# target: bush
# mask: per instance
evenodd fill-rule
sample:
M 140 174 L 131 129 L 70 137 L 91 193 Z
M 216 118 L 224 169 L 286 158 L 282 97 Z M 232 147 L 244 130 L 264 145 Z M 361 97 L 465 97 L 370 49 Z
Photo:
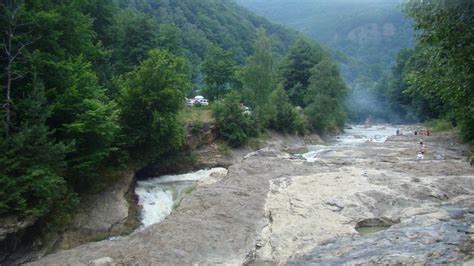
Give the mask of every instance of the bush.
M 281 132 L 290 133 L 303 133 L 306 131 L 304 115 L 298 112 L 295 107 L 290 104 L 288 95 L 282 87 L 279 87 L 271 94 L 270 99 L 270 105 L 274 108 L 272 116 L 274 116 L 270 120 L 270 128 Z
M 222 101 L 215 104 L 213 110 L 213 114 L 219 127 L 219 131 L 220 135 L 224 140 L 228 141 L 231 146 L 239 146 L 243 144 L 251 137 L 257 135 L 258 129 L 252 116 L 248 114 L 244 114 L 244 109 L 243 111 L 240 104 L 241 96 L 236 92 L 231 92 Z
M 445 131 L 453 129 L 453 125 L 447 120 L 443 119 L 435 119 L 425 123 L 426 127 L 427 127 L 431 128 L 433 132 L 438 132 Z

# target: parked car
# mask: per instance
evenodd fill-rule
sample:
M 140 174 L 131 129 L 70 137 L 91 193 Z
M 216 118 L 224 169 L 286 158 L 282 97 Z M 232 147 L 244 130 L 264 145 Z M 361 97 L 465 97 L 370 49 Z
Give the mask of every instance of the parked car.
M 208 106 L 209 104 L 209 103 L 207 99 L 198 99 L 197 101 L 196 99 L 194 105 Z
M 194 105 L 199 106 L 207 106 L 209 105 L 209 101 L 202 96 L 199 95 L 194 97 Z
M 186 98 L 185 99 L 185 104 L 186 106 L 190 106 L 190 107 L 194 106 L 195 102 L 195 101 L 194 99 Z
M 249 115 L 253 114 L 252 113 L 250 108 L 246 106 L 241 103 L 241 108 L 243 112 L 243 114 Z
M 188 106 L 207 106 L 209 105 L 209 101 L 202 96 L 198 96 L 200 95 L 197 96 L 193 98 L 189 98 L 185 97 L 185 105 Z

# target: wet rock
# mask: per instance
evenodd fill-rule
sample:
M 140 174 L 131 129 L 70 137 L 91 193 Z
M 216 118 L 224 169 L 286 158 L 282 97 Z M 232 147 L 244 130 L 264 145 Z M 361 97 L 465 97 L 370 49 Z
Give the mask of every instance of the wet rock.
M 312 144 L 319 143 L 324 143 L 324 142 L 319 135 L 315 134 L 308 134 L 310 135 L 306 135 L 304 138 L 305 141 Z
M 103 191 L 96 194 L 84 195 L 77 213 L 74 217 L 72 225 L 61 235 L 55 247 L 57 249 L 69 249 L 88 242 L 104 239 L 112 236 L 116 236 L 129 231 L 134 228 L 128 228 L 134 224 L 138 225 L 134 217 L 129 217 L 130 204 L 129 201 L 133 201 L 130 194 L 134 194 L 134 173 L 130 172 L 122 175 L 114 184 Z
M 358 226 L 388 226 L 413 216 L 420 225 L 429 226 L 432 222 L 454 219 L 443 212 L 436 212 L 438 205 L 456 197 L 474 194 L 474 172 L 464 160 L 453 159 L 445 161 L 418 163 L 412 159 L 412 150 L 416 148 L 416 139 L 404 139 L 403 137 L 384 143 L 361 144 L 356 148 L 334 147 L 331 152 L 319 152 L 317 160 L 312 163 L 306 163 L 314 168 L 314 172 L 290 178 L 291 182 L 273 180 L 266 207 L 273 215 L 270 234 L 266 236 L 271 246 L 270 250 L 263 248 L 256 251 L 256 261 L 273 261 L 284 264 L 290 257 L 300 257 L 331 240 L 358 235 L 354 228 Z M 434 141 L 430 146 L 430 150 L 445 152 L 442 142 Z M 445 241 L 445 238 L 437 237 L 436 229 L 432 228 L 429 230 L 434 237 L 425 241 Z M 408 240 L 416 241 L 417 235 L 413 234 L 403 242 L 407 249 L 411 244 Z M 377 254 L 377 241 L 362 243 L 375 248 L 374 254 Z M 399 261 L 409 263 L 402 257 L 393 258 L 392 262 Z M 310 241 L 303 241 L 304 237 L 318 236 Z M 328 264 L 338 264 L 339 261 L 327 260 Z M 462 253 L 458 251 L 458 260 L 463 261 Z M 423 218 L 419 216 L 425 213 L 432 213 Z M 347 264 L 359 263 L 348 259 Z M 326 264 L 326 260 L 320 260 L 319 264 Z M 441 247 L 449 249 L 450 245 L 446 244 Z M 425 256 L 418 250 L 420 257 Z M 451 158 L 457 157 L 453 152 Z M 344 164 L 350 160 L 351 164 Z
M 91 261 L 86 265 L 91 266 L 114 266 L 117 264 L 115 264 L 113 259 L 109 257 L 104 257 L 99 259 Z
M 264 157 L 262 158 L 269 157 L 273 157 L 283 159 L 289 159 L 290 157 L 290 155 L 288 153 L 273 149 L 268 148 L 264 148 L 250 153 L 243 157 L 246 159 L 257 156 L 258 157 Z
M 474 216 L 472 215 L 461 220 L 456 220 L 453 215 L 456 211 L 460 211 L 467 215 L 466 206 L 473 206 L 474 200 L 457 204 L 441 206 L 439 208 L 450 208 L 450 219 L 432 219 L 436 214 L 423 214 L 400 224 L 393 226 L 389 229 L 375 234 L 358 237 L 348 236 L 329 240 L 305 255 L 294 258 L 289 261 L 288 265 L 303 265 L 326 264 L 330 265 L 353 264 L 426 264 L 451 264 L 467 260 L 471 257 L 474 250 L 472 241 L 464 231 L 474 223 Z M 464 248 L 465 252 L 460 252 L 460 248 Z
M 274 147 L 289 147 L 280 139 L 271 149 L 263 149 L 250 154 L 243 160 L 236 161 L 229 169 L 228 175 L 214 183 L 199 187 L 182 201 L 179 209 L 164 220 L 130 236 L 114 241 L 103 241 L 89 244 L 48 256 L 34 263 L 38 265 L 67 264 L 85 264 L 98 258 L 110 257 L 125 265 L 174 264 L 248 264 L 256 263 L 283 264 L 289 261 L 294 264 L 316 263 L 323 264 L 356 264 L 360 263 L 384 264 L 461 263 L 469 260 L 472 253 L 471 233 L 474 187 L 474 171 L 460 155 L 461 149 L 447 145 L 435 135 L 425 142 L 429 152 L 446 154 L 446 160 L 426 160 L 419 162 L 412 158 L 418 139 L 407 136 L 400 136 L 383 143 L 363 143 L 353 146 L 333 146 L 330 152 L 318 154 L 318 159 L 311 163 L 300 160 L 289 160 L 290 155 Z M 358 222 L 373 219 L 399 222 L 387 230 L 366 236 L 359 235 L 355 229 Z M 380 161 L 381 154 L 386 157 L 388 161 Z
M 256 248 L 256 243 L 262 244 L 266 242 L 258 242 L 259 234 L 268 224 L 268 215 L 265 211 L 265 201 L 270 188 L 270 181 L 278 176 L 290 176 L 294 174 L 302 174 L 311 170 L 308 166 L 301 165 L 300 163 L 278 158 L 278 152 L 268 151 L 267 154 L 252 156 L 229 168 L 229 174 L 223 179 L 213 184 L 200 187 L 183 199 L 178 210 L 173 213 L 160 223 L 151 226 L 141 231 L 114 241 L 104 241 L 83 245 L 77 248 L 52 254 L 32 264 L 40 265 L 63 264 L 85 264 L 95 259 L 104 257 L 119 258 L 126 257 L 123 263 L 140 263 L 140 265 L 161 264 L 167 265 L 200 264 L 242 264 Z M 182 250 L 181 255 L 175 251 Z
M 293 147 L 289 147 L 285 149 L 285 153 L 286 152 L 290 154 L 302 154 L 308 152 L 308 147 L 306 146 L 295 146 Z

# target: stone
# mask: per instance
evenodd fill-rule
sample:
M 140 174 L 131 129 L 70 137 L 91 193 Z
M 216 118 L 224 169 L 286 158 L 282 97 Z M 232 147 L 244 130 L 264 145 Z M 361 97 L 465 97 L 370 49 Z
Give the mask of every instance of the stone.
M 117 264 L 115 264 L 113 259 L 109 257 L 104 257 L 99 259 L 91 261 L 86 265 L 91 266 L 114 266 Z
M 409 136 L 390 137 L 387 142 L 335 147 L 330 152 L 319 154 L 319 162 L 307 163 L 301 160 L 290 160 L 281 141 L 276 141 L 272 147 L 249 154 L 245 159 L 237 160 L 229 167 L 227 176 L 209 185 L 201 186 L 182 200 L 180 208 L 160 223 L 114 241 L 104 241 L 86 244 L 73 249 L 52 254 L 32 263 L 34 265 L 84 264 L 102 257 L 120 258 L 117 264 L 131 265 L 248 264 L 263 262 L 273 264 L 459 264 L 471 260 L 472 251 L 471 228 L 473 222 L 474 196 L 474 171 L 460 154 L 462 150 L 462 144 L 446 145 L 453 138 L 432 136 L 429 143 L 430 152 L 445 154 L 445 160 L 425 160 L 419 163 L 412 159 L 417 140 Z M 365 220 L 374 221 L 381 220 L 396 223 L 386 230 L 367 235 L 359 235 L 355 229 L 358 223 Z M 380 154 L 385 156 L 394 163 L 387 163 L 379 159 Z
M 129 220 L 134 218 L 129 216 L 130 199 L 127 195 L 134 189 L 134 173 L 129 172 L 122 174 L 114 184 L 103 191 L 96 194 L 84 195 L 77 212 L 73 219 L 72 225 L 61 236 L 56 246 L 57 249 L 69 249 L 75 247 L 84 243 L 99 239 L 105 239 L 111 236 L 116 236 L 130 230 L 127 223 L 134 223 Z
M 0 218 L 0 263 L 2 263 L 7 256 L 16 250 L 21 246 L 23 237 L 28 229 L 33 226 L 36 221 L 35 217 L 30 217 L 22 218 L 15 216 L 9 216 Z

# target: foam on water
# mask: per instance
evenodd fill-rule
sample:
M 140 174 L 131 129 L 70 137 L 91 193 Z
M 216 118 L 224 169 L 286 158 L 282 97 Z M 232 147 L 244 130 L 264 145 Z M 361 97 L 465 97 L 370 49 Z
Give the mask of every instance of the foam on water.
M 196 181 L 204 178 L 208 178 L 215 174 L 222 175 L 227 175 L 227 169 L 223 168 L 212 168 L 214 169 L 200 170 L 195 172 L 179 175 L 168 175 L 151 178 L 142 181 L 138 181 L 135 191 L 139 199 L 138 203 L 141 207 L 141 222 L 144 227 L 160 222 L 171 213 L 174 204 L 179 203 L 188 189 L 196 185 Z
M 348 129 L 346 129 L 344 134 L 340 135 L 338 141 L 351 144 L 368 142 L 370 140 L 373 142 L 377 142 L 381 143 L 385 142 L 388 137 L 396 134 L 396 128 L 391 126 L 371 126 L 369 127 L 361 125 L 355 125 Z
M 313 150 L 310 148 L 307 149 L 310 150 L 308 153 L 302 154 L 302 157 L 306 159 L 309 162 L 313 162 L 317 160 L 317 157 L 321 155 L 322 154 L 327 154 L 333 152 L 333 149 L 329 148 L 328 149 L 326 145 L 326 148 L 315 149 L 315 147 L 312 147 Z
M 396 128 L 392 126 L 373 126 L 355 125 L 350 128 L 346 129 L 344 133 L 338 136 L 331 142 L 327 145 L 309 145 L 308 148 L 309 152 L 302 155 L 308 162 L 314 162 L 323 155 L 327 155 L 336 152 L 336 149 L 340 149 L 344 147 L 360 145 L 364 143 L 373 142 L 378 143 L 382 143 L 386 141 L 388 137 L 392 136 L 396 134 Z

